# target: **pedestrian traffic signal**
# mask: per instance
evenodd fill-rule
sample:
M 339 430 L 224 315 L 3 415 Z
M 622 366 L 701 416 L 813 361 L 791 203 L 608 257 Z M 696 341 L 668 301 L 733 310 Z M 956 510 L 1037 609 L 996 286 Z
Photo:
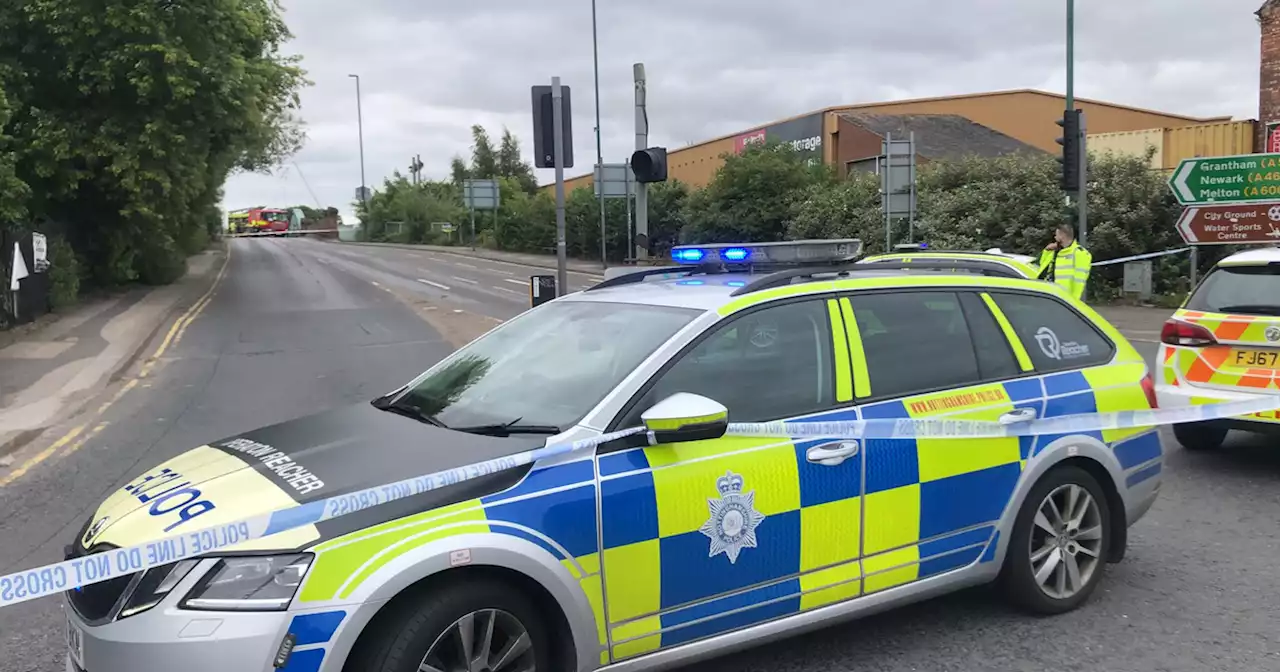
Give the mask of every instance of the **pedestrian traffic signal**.
M 642 183 L 648 183 L 663 182 L 667 180 L 667 149 L 660 147 L 651 147 L 633 152 L 630 163 L 637 182 Z
M 1062 119 L 1056 122 L 1063 130 L 1063 135 L 1055 141 L 1063 148 L 1059 161 L 1061 165 L 1061 186 L 1064 191 L 1077 193 L 1080 189 L 1081 163 L 1081 139 L 1080 135 L 1082 110 L 1076 110 L 1066 110 Z

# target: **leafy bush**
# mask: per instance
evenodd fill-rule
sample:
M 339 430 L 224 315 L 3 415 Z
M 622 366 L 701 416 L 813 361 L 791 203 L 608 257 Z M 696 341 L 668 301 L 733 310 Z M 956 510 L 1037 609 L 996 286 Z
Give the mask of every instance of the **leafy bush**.
M 140 253 L 135 261 L 136 280 L 149 285 L 160 285 L 172 283 L 182 277 L 186 271 L 186 256 L 173 239 L 166 235 L 159 235 L 140 242 L 138 249 Z
M 80 264 L 74 251 L 62 236 L 47 236 L 50 291 L 50 303 L 55 311 L 70 307 L 77 302 L 80 290 Z

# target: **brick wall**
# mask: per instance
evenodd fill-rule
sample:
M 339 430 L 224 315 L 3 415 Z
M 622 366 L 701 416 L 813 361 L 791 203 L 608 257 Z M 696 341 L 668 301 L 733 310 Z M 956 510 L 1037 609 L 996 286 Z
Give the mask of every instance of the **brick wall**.
M 1258 12 L 1261 33 L 1260 48 L 1259 113 L 1255 146 L 1260 151 L 1267 151 L 1265 134 L 1267 123 L 1280 122 L 1280 0 L 1268 0 Z

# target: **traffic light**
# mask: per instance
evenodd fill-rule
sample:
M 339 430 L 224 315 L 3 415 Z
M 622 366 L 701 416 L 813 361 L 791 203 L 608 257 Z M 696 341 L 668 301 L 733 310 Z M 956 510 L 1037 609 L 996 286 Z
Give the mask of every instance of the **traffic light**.
M 1061 186 L 1064 191 L 1077 193 L 1080 189 L 1081 148 L 1080 135 L 1082 110 L 1066 110 L 1062 119 L 1056 122 L 1063 130 L 1063 135 L 1055 141 L 1062 146 L 1062 154 L 1058 161 L 1062 164 L 1061 173 Z
M 667 180 L 667 149 L 660 147 L 650 147 L 633 153 L 630 164 L 637 182 L 642 183 L 648 183 L 663 182 Z

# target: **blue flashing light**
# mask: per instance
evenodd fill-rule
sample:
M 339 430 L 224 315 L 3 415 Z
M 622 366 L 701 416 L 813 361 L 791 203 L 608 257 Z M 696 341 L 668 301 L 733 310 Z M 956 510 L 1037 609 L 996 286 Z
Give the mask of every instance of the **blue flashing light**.
M 750 264 L 754 266 L 767 265 L 819 265 L 850 262 L 861 254 L 862 246 L 861 241 L 856 239 L 837 239 L 833 240 L 809 240 L 762 243 L 705 244 L 694 246 L 678 246 L 671 250 L 672 260 L 679 264 L 691 265 Z
M 684 285 L 699 286 L 705 284 L 703 280 L 683 280 L 676 283 L 680 285 Z
M 746 286 L 746 282 L 738 280 L 733 281 L 729 281 L 725 283 L 727 286 L 734 287 L 742 287 Z
M 673 257 L 678 261 L 688 263 L 696 263 L 701 261 L 706 255 L 706 251 L 698 248 L 685 248 L 673 250 Z

